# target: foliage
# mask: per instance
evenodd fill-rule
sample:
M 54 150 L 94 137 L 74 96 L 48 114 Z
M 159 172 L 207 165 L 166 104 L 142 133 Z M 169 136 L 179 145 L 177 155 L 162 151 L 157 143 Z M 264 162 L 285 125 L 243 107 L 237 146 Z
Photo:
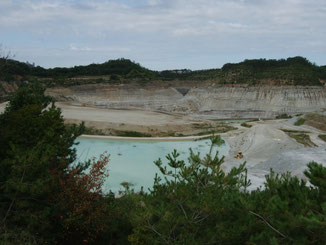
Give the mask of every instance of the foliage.
M 94 127 L 85 127 L 84 134 L 89 135 L 108 135 L 106 130 L 102 129 L 98 129 Z
M 55 78 L 57 79 L 86 76 L 92 76 L 107 75 L 111 76 L 111 80 L 118 80 L 119 76 L 130 78 L 154 78 L 156 73 L 140 66 L 140 65 L 127 59 L 110 60 L 101 64 L 92 64 L 85 66 L 77 66 L 70 68 L 59 68 L 59 67 L 47 69 L 43 68 L 39 66 L 35 67 L 35 66 L 10 59 L 6 60 L 0 58 L 0 65 L 2 65 L 6 75 L 18 75 L 23 77 L 30 76 L 41 78 Z
M 114 131 L 117 136 L 128 137 L 149 137 L 153 136 L 151 134 L 135 131 L 131 131 L 125 130 L 127 131 L 120 130 L 116 130 Z
M 72 168 L 67 170 L 63 167 L 54 168 L 52 172 L 54 176 L 54 183 L 60 190 L 58 194 L 54 196 L 53 202 L 57 204 L 57 215 L 62 231 L 63 238 L 68 245 L 74 243 L 79 244 L 86 240 L 88 242 L 96 239 L 98 235 L 108 230 L 108 228 L 105 222 L 107 218 L 104 216 L 109 215 L 106 203 L 103 201 L 102 186 L 108 175 L 106 168 L 109 160 L 108 156 L 102 154 L 97 161 L 94 157 L 88 173 L 80 173 L 80 168 Z M 65 165 L 65 160 L 63 159 L 61 164 Z
M 52 102 L 53 102 L 52 98 L 44 95 L 45 89 L 46 88 L 42 87 L 39 83 L 32 83 L 32 84 L 25 86 L 24 86 L 20 89 L 16 91 L 17 92 L 11 96 L 10 102 L 6 108 L 6 113 L 8 113 L 16 111 L 24 107 L 36 105 L 43 109 L 47 107 Z
M 227 63 L 220 69 L 216 69 L 193 71 L 184 69 L 182 70 L 172 70 L 159 72 L 162 80 L 195 80 L 199 81 L 204 80 L 211 80 L 216 81 L 221 84 L 238 84 L 261 85 L 259 84 L 268 85 L 295 85 L 310 86 L 315 85 L 320 86 L 322 85 L 321 80 L 326 80 L 326 69 L 323 67 L 319 67 L 302 57 L 293 57 L 288 59 L 272 60 L 260 59 L 246 60 L 242 62 L 233 64 Z
M 135 202 L 134 212 L 130 215 L 133 226 L 133 232 L 129 237 L 129 241 L 133 244 L 259 244 L 267 243 L 272 244 L 324 244 L 326 240 L 325 200 L 326 180 L 326 168 L 316 163 L 309 163 L 305 174 L 312 186 L 307 186 L 306 182 L 295 177 L 291 177 L 289 173 L 280 175 L 273 172 L 266 176 L 265 188 L 250 192 L 246 191 L 250 183 L 247 179 L 246 170 L 243 164 L 226 174 L 221 168 L 224 158 L 218 158 L 216 154 L 209 154 L 202 158 L 190 150 L 189 164 L 177 159 L 179 154 L 175 151 L 167 156 L 168 162 L 168 168 L 163 166 L 160 159 L 155 163 L 165 177 L 164 183 L 156 175 L 153 188 L 149 194 L 140 196 L 142 201 Z
M 230 125 L 229 125 L 222 123 L 214 126 L 210 126 L 204 130 L 194 134 L 196 136 L 211 135 L 223 133 L 233 130 L 237 129 L 236 128 Z M 202 128 L 204 129 L 206 127 L 199 127 L 197 128 Z
M 312 147 L 318 146 L 316 144 L 312 142 L 309 135 L 305 133 L 300 133 L 300 131 L 297 132 L 293 131 L 292 132 L 290 131 L 285 132 L 292 138 L 296 140 L 299 143 L 305 145 L 303 146 Z
M 300 126 L 304 124 L 305 120 L 304 118 L 298 118 L 296 122 L 293 124 L 296 126 Z
M 283 132 L 291 134 L 291 133 L 296 134 L 301 134 L 299 133 L 305 134 L 310 133 L 312 132 L 302 130 L 298 130 L 286 129 L 281 129 Z
M 20 88 L 12 98 L 4 113 L 0 115 L 0 201 L 1 233 L 13 235 L 15 230 L 21 230 L 25 234 L 29 234 L 35 240 L 44 239 L 48 242 L 64 239 L 69 240 L 62 232 L 62 228 L 68 226 L 81 229 L 86 220 L 93 222 L 86 230 L 85 225 L 79 234 L 90 233 L 95 237 L 102 215 L 106 212 L 96 207 L 102 207 L 99 200 L 101 195 L 99 188 L 101 184 L 102 169 L 107 162 L 105 157 L 96 163 L 88 174 L 83 172 L 91 163 L 75 163 L 76 153 L 73 147 L 75 140 L 83 131 L 83 125 L 78 126 L 74 125 L 68 128 L 64 124 L 60 109 L 56 108 L 54 104 L 50 105 L 50 98 L 44 95 L 44 89 L 34 85 Z M 84 218 L 69 217 L 74 212 L 78 214 L 83 211 Z M 67 194 L 70 193 L 74 198 L 69 200 Z M 58 223 L 60 216 L 64 218 Z M 15 240 L 13 237 L 8 240 Z
M 32 245 L 44 244 L 47 242 L 46 241 L 32 234 L 25 230 L 17 229 L 13 229 L 15 230 L 5 230 L 0 233 L 0 245 L 18 245 L 16 244 Z
M 245 122 L 240 124 L 242 125 L 241 126 L 245 127 L 250 128 L 253 126 Z
M 238 226 L 236 220 L 244 218 L 242 209 L 243 207 L 240 192 L 240 188 L 245 194 L 249 183 L 246 178 L 246 171 L 243 164 L 238 168 L 234 168 L 226 175 L 221 168 L 224 158 L 219 158 L 217 153 L 213 154 L 213 146 L 224 142 L 218 137 L 213 139 L 211 151 L 206 157 L 202 158 L 197 154 L 190 150 L 189 164 L 185 164 L 185 162 L 178 159 L 179 154 L 175 151 L 167 156 L 169 169 L 167 167 L 163 167 L 161 159 L 155 162 L 161 172 L 165 177 L 165 182 L 161 182 L 161 178 L 156 175 L 153 188 L 148 196 L 144 200 L 144 204 L 137 206 L 137 212 L 133 218 L 135 226 L 134 233 L 128 237 L 132 244 L 203 244 L 210 243 L 223 244 L 227 241 L 234 244 L 242 237 L 247 237 L 243 229 Z M 233 214 L 226 219 L 226 215 L 231 214 L 231 209 Z
M 288 59 L 272 60 L 260 59 L 248 60 L 235 64 L 225 64 L 222 68 L 223 76 L 226 83 L 243 83 L 256 84 L 261 83 L 265 80 L 274 85 L 278 85 L 282 84 L 289 85 L 315 85 L 320 86 L 321 85 L 320 79 L 325 79 L 326 75 L 325 70 L 313 64 L 305 58 L 301 57 L 293 57 Z
M 276 119 L 289 119 L 293 117 L 289 115 L 284 113 L 285 114 L 278 115 L 277 114 Z
M 319 138 L 326 142 L 326 135 L 324 134 L 322 135 L 318 135 Z
M 3 67 L 2 79 L 9 81 L 19 77 L 20 79 L 33 78 L 38 78 L 45 82 L 47 86 L 62 85 L 71 86 L 86 83 L 98 83 L 102 82 L 115 83 L 135 81 L 141 82 L 152 81 L 156 80 L 169 81 L 183 80 L 188 81 L 213 81 L 219 84 L 282 85 L 322 86 L 322 81 L 326 81 L 326 69 L 315 65 L 303 57 L 293 57 L 288 59 L 272 60 L 261 59 L 247 60 L 234 64 L 226 64 L 220 69 L 213 69 L 192 71 L 188 69 L 172 70 L 166 70 L 159 72 L 147 69 L 132 61 L 125 59 L 110 60 L 101 64 L 92 64 L 85 66 L 77 66 L 70 68 L 57 68 L 46 69 L 39 66 L 35 66 L 28 63 L 24 63 L 9 59 L 0 59 L 0 67 Z

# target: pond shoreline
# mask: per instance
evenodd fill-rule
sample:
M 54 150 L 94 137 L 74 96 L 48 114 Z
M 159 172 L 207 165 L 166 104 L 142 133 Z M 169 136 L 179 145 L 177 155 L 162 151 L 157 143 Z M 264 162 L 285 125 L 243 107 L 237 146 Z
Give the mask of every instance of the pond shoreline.
M 137 141 L 190 141 L 204 139 L 208 137 L 213 136 L 211 134 L 199 136 L 194 136 L 174 137 L 133 137 L 113 136 L 93 135 L 86 135 L 84 134 L 78 137 L 79 138 L 97 139 L 110 140 L 118 140 Z

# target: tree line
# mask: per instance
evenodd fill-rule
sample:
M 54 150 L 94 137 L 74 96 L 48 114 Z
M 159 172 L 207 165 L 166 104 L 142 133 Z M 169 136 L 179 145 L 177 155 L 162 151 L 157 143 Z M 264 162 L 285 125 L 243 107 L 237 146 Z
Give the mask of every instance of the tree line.
M 58 67 L 49 69 L 9 59 L 0 58 L 0 79 L 8 81 L 20 79 L 30 80 L 31 79 L 52 79 L 58 84 L 68 84 L 72 85 L 76 83 L 67 83 L 68 79 L 88 76 L 88 82 L 115 82 L 120 81 L 127 82 L 132 80 L 147 81 L 160 80 L 164 81 L 183 80 L 194 80 L 199 81 L 212 80 L 221 84 L 243 84 L 256 85 L 270 83 L 278 85 L 289 85 L 318 86 L 322 85 L 321 80 L 326 81 L 326 71 L 325 66 L 318 66 L 312 63 L 304 57 L 293 57 L 291 58 L 277 60 L 273 59 L 268 60 L 264 59 L 260 59 L 246 60 L 242 62 L 233 64 L 227 63 L 220 69 L 213 69 L 192 71 L 188 69 L 155 71 L 150 70 L 128 59 L 124 59 L 110 60 L 101 64 L 92 64 L 84 66 L 76 66 L 69 68 L 62 68 Z M 98 76 L 107 76 L 105 78 Z

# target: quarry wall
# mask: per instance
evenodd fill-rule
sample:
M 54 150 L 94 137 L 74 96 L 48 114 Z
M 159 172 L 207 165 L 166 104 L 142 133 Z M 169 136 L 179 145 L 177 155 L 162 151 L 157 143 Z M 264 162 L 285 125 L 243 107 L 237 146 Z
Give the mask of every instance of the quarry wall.
M 292 114 L 320 111 L 326 109 L 326 89 L 323 87 L 287 87 L 265 86 L 254 87 L 228 86 L 147 86 L 131 85 L 127 84 L 121 85 L 92 84 L 61 88 L 59 87 L 47 89 L 46 93 L 54 97 L 59 101 L 68 101 L 82 104 L 86 106 L 96 106 L 117 109 L 138 109 L 198 115 L 203 115 L 214 118 L 249 118 L 258 117 L 265 118 L 274 117 L 283 113 Z

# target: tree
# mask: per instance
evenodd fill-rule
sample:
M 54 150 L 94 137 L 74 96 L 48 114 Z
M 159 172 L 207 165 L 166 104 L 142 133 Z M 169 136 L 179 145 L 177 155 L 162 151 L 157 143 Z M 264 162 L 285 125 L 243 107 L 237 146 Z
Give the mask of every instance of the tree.
M 166 177 L 163 183 L 160 178 L 156 176 L 153 188 L 148 196 L 144 198 L 143 202 L 139 204 L 133 218 L 134 226 L 134 233 L 129 236 L 129 240 L 134 244 L 239 244 L 249 236 L 239 220 L 248 218 L 249 213 L 243 215 L 243 196 L 247 195 L 246 188 L 250 184 L 246 179 L 246 172 L 243 164 L 238 168 L 234 168 L 226 175 L 221 168 L 224 158 L 218 158 L 218 152 L 213 153 L 213 147 L 223 142 L 219 136 L 212 139 L 212 144 L 210 152 L 204 158 L 190 150 L 189 162 L 187 165 L 183 160 L 178 160 L 179 154 L 175 151 L 167 156 L 168 164 L 169 168 L 162 165 L 160 158 L 156 163 L 162 174 Z M 240 190 L 243 190 L 242 195 Z
M 108 227 L 106 223 L 108 214 L 109 215 L 107 203 L 104 201 L 102 193 L 102 186 L 108 174 L 106 170 L 106 166 L 110 158 L 106 155 L 101 155 L 98 160 L 94 158 L 88 173 L 78 174 L 79 168 L 74 168 L 67 171 L 60 167 L 53 169 L 54 178 L 54 182 L 59 188 L 58 195 L 55 195 L 53 201 L 58 207 L 57 217 L 59 221 L 59 225 L 62 229 L 62 237 L 64 242 L 68 244 L 79 244 L 83 242 L 89 242 L 95 240 L 100 235 L 108 230 Z
M 5 74 L 5 70 L 4 69 L 7 62 L 10 57 L 12 56 L 10 52 L 6 52 L 3 47 L 4 46 L 0 44 L 0 78 Z
M 179 154 L 175 151 L 167 156 L 168 167 L 163 167 L 161 159 L 155 162 L 164 176 L 165 182 L 156 176 L 153 188 L 149 194 L 143 194 L 138 201 L 134 203 L 134 210 L 131 214 L 131 221 L 133 225 L 133 233 L 129 235 L 129 241 L 133 244 L 252 244 L 326 244 L 326 202 L 325 198 L 326 182 L 326 168 L 316 163 L 309 163 L 305 174 L 312 186 L 308 186 L 306 182 L 290 175 L 291 173 L 277 174 L 272 171 L 266 177 L 265 187 L 250 192 L 246 190 L 250 183 L 247 179 L 246 170 L 243 164 L 225 174 L 220 167 L 223 162 L 223 158 L 219 158 L 211 152 L 203 158 L 198 154 L 194 154 L 191 149 L 188 164 L 178 159 Z M 217 139 L 212 141 L 216 143 L 221 141 Z
M 0 213 L 1 231 L 7 231 L 13 229 L 23 230 L 31 234 L 40 236 L 48 241 L 57 241 L 61 239 L 69 239 L 61 232 L 67 223 L 59 221 L 59 217 L 74 212 L 74 208 L 81 205 L 84 200 L 88 200 L 87 207 L 82 210 L 83 214 L 87 212 L 87 208 L 92 209 L 101 202 L 101 193 L 100 189 L 103 179 L 106 175 L 105 168 L 108 162 L 107 157 L 103 157 L 94 162 L 76 163 L 75 140 L 84 130 L 84 125 L 66 127 L 60 111 L 54 104 L 50 98 L 44 95 L 44 89 L 38 85 L 33 84 L 20 88 L 12 98 L 4 113 L 0 115 Z M 71 226 L 82 228 L 76 223 L 85 221 L 75 219 L 68 222 Z M 68 191 L 75 198 L 66 203 Z M 97 215 L 102 215 L 107 211 L 103 209 L 98 211 Z M 92 164 L 92 168 L 88 174 L 84 171 Z M 85 217 L 90 218 L 91 213 L 89 209 Z M 79 233 L 84 235 L 86 227 Z M 86 199 L 80 198 L 82 193 Z M 91 219 L 96 223 L 96 217 Z M 93 230 L 87 227 L 88 232 Z M 66 202 L 63 207 L 61 202 Z

